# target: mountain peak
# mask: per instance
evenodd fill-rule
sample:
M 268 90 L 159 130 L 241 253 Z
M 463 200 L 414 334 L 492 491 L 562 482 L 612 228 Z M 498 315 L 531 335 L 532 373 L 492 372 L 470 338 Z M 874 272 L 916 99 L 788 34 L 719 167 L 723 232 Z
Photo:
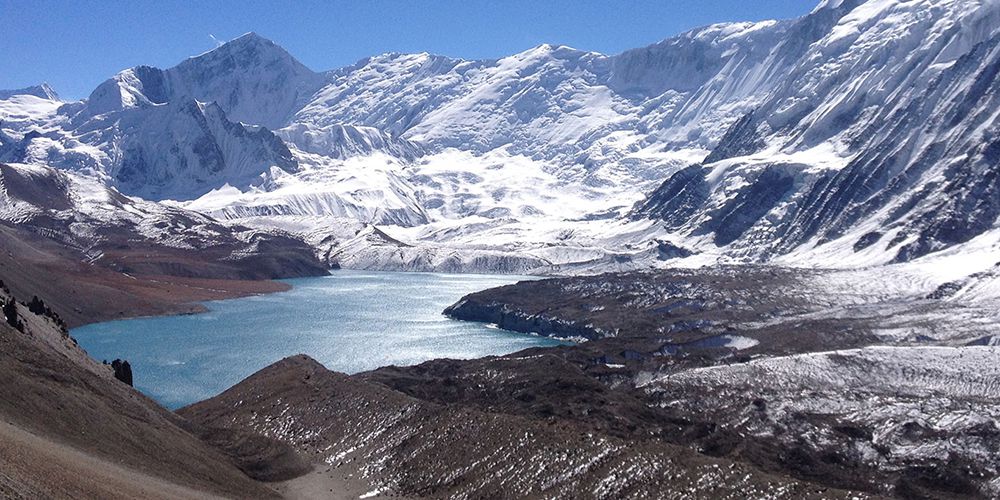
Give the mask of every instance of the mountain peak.
M 205 53 L 188 59 L 167 71 L 172 92 L 177 95 L 185 95 L 204 102 L 217 102 L 233 120 L 277 129 L 285 125 L 288 117 L 324 84 L 324 77 L 302 64 L 278 44 L 253 32 L 249 32 Z
M 233 39 L 232 41 L 243 40 L 254 40 L 271 41 L 263 37 L 254 31 L 250 31 Z
M 255 61 L 268 62 L 279 60 L 286 62 L 295 66 L 305 68 L 294 57 L 283 48 L 271 40 L 261 36 L 255 32 L 249 32 L 224 43 L 211 50 L 190 58 L 180 64 L 190 64 L 194 61 L 208 62 L 222 59 L 237 58 L 236 62 L 241 65 Z
M 251 31 L 222 44 L 216 50 L 227 47 L 267 46 L 270 46 L 279 48 L 281 47 L 271 40 L 262 36 L 255 32 Z
M 58 95 L 47 83 L 44 82 L 40 84 L 19 89 L 0 90 L 0 100 L 7 99 L 13 96 L 20 95 L 29 95 L 41 98 L 55 101 L 59 101 L 60 99 Z
M 533 48 L 528 50 L 527 52 L 531 52 L 548 53 L 564 51 L 571 52 L 584 52 L 569 46 L 558 44 L 543 43 Z
M 588 52 L 564 45 L 545 43 L 533 47 L 511 57 L 523 59 L 550 58 L 554 58 L 559 59 L 580 57 L 588 54 L 600 56 L 601 54 L 594 52 Z

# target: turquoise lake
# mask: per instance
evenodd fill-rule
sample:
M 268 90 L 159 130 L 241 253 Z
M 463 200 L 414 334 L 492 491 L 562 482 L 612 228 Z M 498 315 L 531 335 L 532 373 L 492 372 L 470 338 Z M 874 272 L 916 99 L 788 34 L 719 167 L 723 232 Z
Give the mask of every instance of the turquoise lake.
M 71 333 L 95 360 L 127 359 L 133 367 L 136 388 L 172 409 L 211 397 L 277 360 L 299 353 L 310 355 L 331 370 L 354 373 L 389 365 L 410 365 L 437 358 L 464 359 L 509 353 L 530 347 L 557 345 L 557 340 L 511 332 L 486 325 L 449 319 L 441 311 L 468 293 L 515 282 L 523 278 L 504 276 L 338 271 L 328 277 L 288 280 L 294 289 L 281 293 L 205 303 L 210 311 L 203 314 L 133 319 L 94 324 L 74 329 Z

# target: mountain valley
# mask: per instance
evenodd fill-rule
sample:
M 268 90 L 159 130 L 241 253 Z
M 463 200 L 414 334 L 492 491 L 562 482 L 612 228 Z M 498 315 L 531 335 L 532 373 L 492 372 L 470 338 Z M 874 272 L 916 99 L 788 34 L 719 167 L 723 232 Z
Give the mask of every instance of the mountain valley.
M 373 55 L 343 68 L 315 72 L 273 41 L 251 32 L 167 69 L 133 66 L 110 77 L 80 101 L 65 101 L 47 84 L 0 92 L 0 367 L 0 497 L 663 498 L 1000 498 L 1000 332 L 1000 0 L 825 0 L 797 19 L 713 24 L 611 56 L 548 43 L 498 59 L 468 60 L 426 53 Z M 447 359 L 340 374 L 303 353 L 270 365 L 215 397 L 169 412 L 81 349 L 69 328 L 123 318 L 204 312 L 207 301 L 285 291 L 290 278 L 326 276 L 341 269 L 518 275 L 524 281 L 455 298 L 442 315 L 510 331 L 565 340 L 567 344 L 475 359 Z M 373 315 L 396 312 L 372 300 Z

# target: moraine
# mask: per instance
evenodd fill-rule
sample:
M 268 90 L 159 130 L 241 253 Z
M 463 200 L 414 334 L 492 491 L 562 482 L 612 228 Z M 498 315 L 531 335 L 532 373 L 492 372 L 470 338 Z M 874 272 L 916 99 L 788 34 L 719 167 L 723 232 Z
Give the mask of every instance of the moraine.
M 260 369 L 287 356 L 305 353 L 337 372 L 355 373 L 389 365 L 410 365 L 437 358 L 466 359 L 514 352 L 525 348 L 559 344 L 557 340 L 505 331 L 486 325 L 449 319 L 440 312 L 468 293 L 515 282 L 519 278 L 508 276 L 339 271 L 329 277 L 288 280 L 294 286 L 289 292 L 206 303 L 209 311 L 203 314 L 132 319 L 93 324 L 72 330 L 72 335 L 97 360 L 128 359 L 134 368 L 136 387 L 171 409 L 213 396 Z

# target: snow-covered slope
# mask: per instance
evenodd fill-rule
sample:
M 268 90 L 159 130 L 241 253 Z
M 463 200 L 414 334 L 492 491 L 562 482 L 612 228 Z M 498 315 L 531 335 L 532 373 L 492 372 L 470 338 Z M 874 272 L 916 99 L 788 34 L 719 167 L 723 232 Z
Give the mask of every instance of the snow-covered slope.
M 265 184 L 244 191 L 228 184 L 184 205 L 188 208 L 226 219 L 255 218 L 265 216 L 334 216 L 352 219 L 360 222 L 408 226 L 424 224 L 429 220 L 425 209 L 417 202 L 413 188 L 402 175 L 402 168 L 398 159 L 384 154 L 341 160 L 293 150 L 301 169 L 294 174 L 274 170 Z
M 1000 1 L 881 1 L 871 0 L 854 7 L 814 44 L 762 104 L 729 131 L 705 162 L 672 176 L 637 209 L 635 216 L 660 218 L 681 235 L 704 236 L 705 248 L 720 247 L 729 255 L 764 260 L 787 254 L 781 261 L 804 264 L 817 261 L 830 265 L 849 262 L 853 265 L 905 261 L 970 240 L 996 226 L 1000 195 L 995 180 L 998 165 L 997 74 L 1000 62 Z

